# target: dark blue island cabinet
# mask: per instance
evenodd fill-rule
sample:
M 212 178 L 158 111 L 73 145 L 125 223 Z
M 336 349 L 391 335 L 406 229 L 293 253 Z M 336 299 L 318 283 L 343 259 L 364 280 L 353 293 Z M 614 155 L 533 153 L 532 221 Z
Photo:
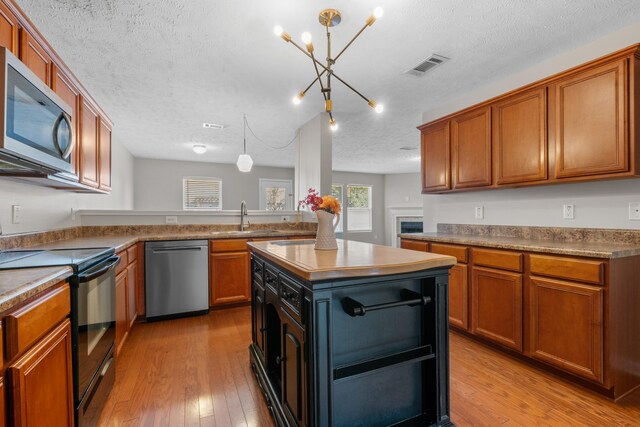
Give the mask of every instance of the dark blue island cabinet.
M 339 251 L 313 251 L 313 241 L 277 241 L 251 243 L 252 325 L 251 364 L 277 426 L 451 426 L 449 400 L 448 311 L 448 270 L 456 261 L 451 257 L 349 241 L 339 241 Z

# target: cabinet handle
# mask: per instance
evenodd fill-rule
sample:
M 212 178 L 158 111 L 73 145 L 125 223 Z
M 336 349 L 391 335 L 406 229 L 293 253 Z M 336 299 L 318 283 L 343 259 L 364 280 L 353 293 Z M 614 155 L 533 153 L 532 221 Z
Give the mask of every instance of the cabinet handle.
M 279 365 L 283 362 L 286 361 L 286 357 L 276 356 L 276 359 L 275 360 L 277 365 Z
M 267 329 L 266 327 L 262 327 L 258 330 L 261 332 L 265 332 Z

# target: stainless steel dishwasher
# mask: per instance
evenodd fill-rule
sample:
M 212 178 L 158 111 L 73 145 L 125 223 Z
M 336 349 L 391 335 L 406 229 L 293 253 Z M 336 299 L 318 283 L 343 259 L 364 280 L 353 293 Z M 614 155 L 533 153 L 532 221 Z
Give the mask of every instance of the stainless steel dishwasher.
M 146 318 L 150 320 L 167 317 L 175 317 L 190 314 L 201 314 L 209 311 L 208 258 L 208 242 L 204 240 L 191 240 L 189 241 L 162 241 L 145 243 L 145 270 Z

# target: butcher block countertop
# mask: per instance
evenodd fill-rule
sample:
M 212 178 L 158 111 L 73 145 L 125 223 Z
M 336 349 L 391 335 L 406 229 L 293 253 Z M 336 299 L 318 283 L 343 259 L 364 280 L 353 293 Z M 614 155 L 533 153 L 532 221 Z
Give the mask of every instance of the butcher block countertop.
M 64 266 L 60 267 L 30 268 L 0 271 L 0 312 L 3 312 L 37 294 L 57 284 L 71 276 L 73 272 L 71 268 Z
M 318 281 L 325 280 L 406 273 L 441 267 L 451 267 L 456 263 L 456 259 L 450 256 L 420 252 L 355 241 L 338 240 L 338 250 L 314 250 L 314 241 L 276 241 L 252 242 L 248 244 L 250 249 L 307 281 Z

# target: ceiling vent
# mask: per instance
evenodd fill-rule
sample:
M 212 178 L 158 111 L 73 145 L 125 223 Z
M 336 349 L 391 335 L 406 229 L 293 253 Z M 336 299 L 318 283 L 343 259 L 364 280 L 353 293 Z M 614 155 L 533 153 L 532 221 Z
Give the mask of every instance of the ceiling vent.
M 419 77 L 423 76 L 426 72 L 443 63 L 450 59 L 436 54 L 432 54 L 431 56 L 414 67 L 404 72 L 403 74 L 415 77 Z
M 226 125 L 213 123 L 203 123 L 203 128 L 210 129 L 221 130 L 227 127 Z
M 417 150 L 418 148 L 419 147 L 409 146 L 404 146 L 399 148 L 401 149 L 399 150 L 410 151 Z

